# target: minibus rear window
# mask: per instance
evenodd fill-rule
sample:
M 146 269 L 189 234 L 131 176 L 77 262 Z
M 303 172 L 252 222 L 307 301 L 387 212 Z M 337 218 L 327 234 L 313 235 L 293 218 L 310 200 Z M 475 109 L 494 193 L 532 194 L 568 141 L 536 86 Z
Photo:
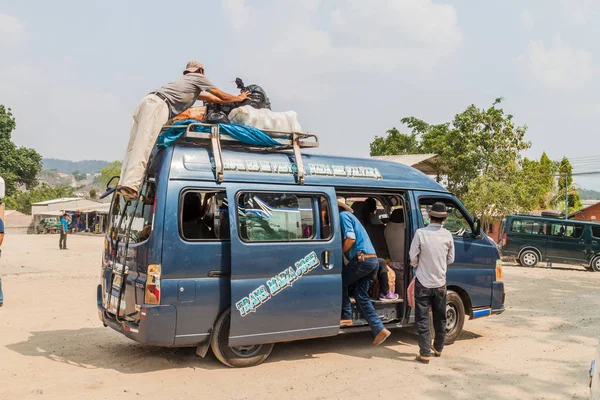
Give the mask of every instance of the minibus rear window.
M 109 220 L 108 232 L 116 233 L 117 231 L 122 240 L 126 238 L 128 228 L 130 228 L 129 235 L 129 243 L 138 243 L 144 241 L 149 238 L 152 231 L 154 213 L 155 191 L 155 182 L 147 182 L 142 186 L 140 200 L 126 200 L 121 196 L 117 194 L 114 203 Z M 124 208 L 126 213 L 123 214 Z
M 316 214 L 328 214 L 327 210 L 323 209 L 325 203 L 323 196 L 287 193 L 246 193 L 239 194 L 238 201 L 238 230 L 242 240 L 250 242 L 267 242 L 271 241 L 280 242 L 311 240 L 317 238 L 317 224 L 321 229 L 321 239 L 324 234 L 330 236 L 332 231 L 324 232 L 322 220 L 317 223 Z

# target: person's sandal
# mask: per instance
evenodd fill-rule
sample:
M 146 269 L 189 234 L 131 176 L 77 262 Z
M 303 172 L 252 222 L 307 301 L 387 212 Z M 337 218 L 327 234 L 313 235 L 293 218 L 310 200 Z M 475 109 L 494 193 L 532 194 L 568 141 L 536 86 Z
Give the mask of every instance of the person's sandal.
M 429 364 L 430 361 L 430 357 L 423 356 L 419 354 L 419 355 L 416 356 L 415 360 L 422 363 L 427 364 Z
M 374 345 L 372 346 L 377 346 L 383 343 L 391 334 L 392 333 L 388 330 L 384 328 L 383 330 L 379 332 L 379 333 L 375 338 L 372 344 Z
M 437 351 L 438 350 L 434 350 L 436 349 L 432 347 L 431 349 L 433 352 L 435 357 L 439 358 L 440 356 L 441 358 L 442 353 Z
M 340 326 L 343 327 L 348 327 L 353 325 L 353 320 L 351 319 L 342 319 L 340 322 Z

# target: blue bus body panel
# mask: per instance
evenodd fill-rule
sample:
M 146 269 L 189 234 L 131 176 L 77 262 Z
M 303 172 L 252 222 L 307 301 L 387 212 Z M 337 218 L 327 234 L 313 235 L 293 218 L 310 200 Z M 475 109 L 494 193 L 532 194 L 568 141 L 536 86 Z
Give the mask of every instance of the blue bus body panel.
M 401 164 L 380 160 L 338 157 L 319 155 L 311 155 L 303 154 L 303 162 L 307 173 L 305 185 L 320 185 L 340 187 L 357 187 L 430 190 L 448 193 L 444 188 L 421 172 Z M 285 152 L 249 151 L 230 149 L 223 149 L 223 162 L 236 170 L 225 170 L 224 176 L 225 182 L 245 182 L 252 183 L 297 185 L 295 176 L 288 167 L 294 160 L 293 154 Z M 173 148 L 173 159 L 170 174 L 170 180 L 196 180 L 215 181 L 215 175 L 208 149 L 199 147 L 180 147 Z M 382 178 L 361 177 L 361 170 L 352 167 L 377 169 Z M 329 173 L 336 166 L 345 167 L 350 172 L 345 172 L 346 176 L 334 175 L 322 175 L 328 173 L 323 167 L 330 166 Z M 256 173 L 247 170 L 257 168 Z

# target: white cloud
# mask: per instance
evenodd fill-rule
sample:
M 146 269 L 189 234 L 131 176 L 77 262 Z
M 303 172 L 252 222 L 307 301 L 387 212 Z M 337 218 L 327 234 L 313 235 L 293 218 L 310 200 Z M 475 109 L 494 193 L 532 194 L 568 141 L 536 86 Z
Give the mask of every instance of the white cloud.
M 582 87 L 591 80 L 595 73 L 592 61 L 592 57 L 590 53 L 584 50 L 574 49 L 559 42 L 552 48 L 547 49 L 542 41 L 531 41 L 526 53 L 521 56 L 519 60 L 528 71 L 531 78 L 547 87 L 557 89 L 576 89 Z
M 521 24 L 524 30 L 528 32 L 532 32 L 535 27 L 535 21 L 533 16 L 530 11 L 526 10 L 524 10 L 521 14 L 520 16 Z
M 0 46 L 5 45 L 13 45 L 18 44 L 28 39 L 28 33 L 25 24 L 19 19 L 13 16 L 5 14 L 0 14 Z
M 249 5 L 243 0 L 223 0 L 222 5 L 231 25 L 238 30 L 237 49 L 228 49 L 241 55 L 239 69 L 256 70 L 259 64 L 261 71 L 257 77 L 271 83 L 280 96 L 289 99 L 310 99 L 327 95 L 330 85 L 352 79 L 354 74 L 403 73 L 426 73 L 444 57 L 454 52 L 462 41 L 462 32 L 458 25 L 456 9 L 450 5 L 434 3 L 430 0 L 415 1 L 411 0 L 342 0 L 278 1 L 262 7 Z

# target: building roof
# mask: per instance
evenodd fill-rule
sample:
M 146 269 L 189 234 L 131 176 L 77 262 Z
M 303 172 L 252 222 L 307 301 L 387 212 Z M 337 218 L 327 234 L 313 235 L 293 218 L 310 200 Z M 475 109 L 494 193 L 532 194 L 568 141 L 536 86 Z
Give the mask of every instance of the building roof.
M 34 203 L 33 202 L 32 206 L 40 206 L 53 204 L 71 202 L 73 201 L 84 200 L 84 199 L 77 197 L 73 197 L 71 198 L 59 198 L 40 202 Z
M 405 155 L 375 156 L 371 158 L 394 162 L 410 166 L 428 175 L 436 175 L 440 169 L 443 173 L 446 169 L 444 166 L 439 166 L 440 156 L 436 154 L 409 154 Z
M 600 201 L 596 201 L 592 203 L 594 204 L 589 204 L 580 210 L 572 213 L 569 215 L 569 219 L 570 218 L 578 214 L 582 213 L 591 208 L 596 206 L 600 205 Z M 585 203 L 584 204 L 585 206 Z

